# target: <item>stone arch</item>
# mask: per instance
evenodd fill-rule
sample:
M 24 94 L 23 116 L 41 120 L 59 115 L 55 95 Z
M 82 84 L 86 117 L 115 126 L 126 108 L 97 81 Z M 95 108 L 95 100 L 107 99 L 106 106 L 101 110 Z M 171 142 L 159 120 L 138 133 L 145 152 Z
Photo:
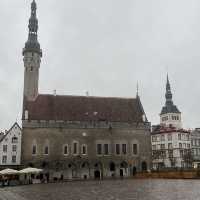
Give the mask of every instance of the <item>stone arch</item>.
M 102 168 L 103 166 L 101 162 L 96 162 L 94 165 L 95 168 Z
M 89 162 L 86 161 L 81 164 L 81 168 L 89 168 L 90 166 Z
M 123 168 L 128 168 L 128 163 L 125 161 L 124 161 L 120 163 L 120 167 Z
M 148 162 L 144 161 L 141 163 L 141 167 L 142 171 L 147 171 L 147 163 Z
M 78 172 L 77 165 L 74 163 L 72 162 L 68 164 L 69 177 L 72 178 L 76 178 L 78 176 Z
M 120 163 L 120 170 L 119 168 L 120 177 L 128 176 L 128 163 L 125 161 L 124 161 Z
M 133 167 L 132 170 L 132 174 L 134 177 L 137 172 L 137 169 L 134 165 Z
M 110 170 L 111 172 L 112 170 L 112 172 L 116 170 L 116 166 L 114 162 L 110 162 L 109 166 Z
M 96 162 L 94 165 L 94 178 L 97 179 L 102 179 L 103 177 L 103 166 L 101 162 Z
M 89 162 L 86 161 L 84 162 L 80 165 L 80 172 L 81 174 L 80 175 L 82 179 L 88 179 L 90 176 L 90 166 Z

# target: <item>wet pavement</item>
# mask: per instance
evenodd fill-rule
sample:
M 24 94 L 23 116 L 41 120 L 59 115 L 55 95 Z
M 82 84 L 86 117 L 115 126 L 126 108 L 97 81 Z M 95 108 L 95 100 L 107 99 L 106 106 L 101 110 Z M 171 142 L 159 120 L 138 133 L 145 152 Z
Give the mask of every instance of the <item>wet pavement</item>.
M 59 183 L 42 184 L 34 185 L 12 187 L 2 188 L 0 190 L 0 200 L 200 200 L 200 180 L 174 180 L 146 179 L 136 180 L 117 180 L 95 181 L 79 181 Z

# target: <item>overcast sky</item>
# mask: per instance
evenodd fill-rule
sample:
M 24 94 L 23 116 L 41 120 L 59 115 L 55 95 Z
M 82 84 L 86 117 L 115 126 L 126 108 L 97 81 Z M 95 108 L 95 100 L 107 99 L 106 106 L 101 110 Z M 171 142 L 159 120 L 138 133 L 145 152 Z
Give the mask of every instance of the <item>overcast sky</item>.
M 174 102 L 182 113 L 184 128 L 191 128 L 200 127 L 200 29 L 200 0 L 194 0 L 83 0 L 49 0 L 42 1 L 36 0 L 38 8 L 37 12 L 39 21 L 39 40 L 43 53 L 40 71 L 40 93 L 52 93 L 55 88 L 58 94 L 83 95 L 88 91 L 90 95 L 97 96 L 135 97 L 137 80 L 139 84 L 139 94 L 149 121 L 153 124 L 159 123 L 159 114 L 165 102 L 165 95 L 166 74 L 168 69 L 173 95 Z M 8 129 L 16 120 L 21 124 L 21 118 L 24 70 L 23 64 L 22 49 L 28 36 L 28 20 L 30 16 L 30 4 L 32 0 L 0 0 L 0 24 L 1 28 L 0 35 L 0 129 Z

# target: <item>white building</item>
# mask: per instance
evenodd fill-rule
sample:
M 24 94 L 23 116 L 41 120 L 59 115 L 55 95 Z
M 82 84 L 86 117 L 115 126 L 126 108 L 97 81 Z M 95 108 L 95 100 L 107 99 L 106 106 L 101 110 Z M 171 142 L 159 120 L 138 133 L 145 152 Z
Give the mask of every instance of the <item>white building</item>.
M 16 166 L 21 164 L 21 138 L 22 132 L 20 126 L 17 124 L 19 123 L 14 123 L 14 124 L 10 129 L 10 130 L 0 134 L 0 166 Z
M 199 170 L 200 166 L 200 128 L 197 128 L 191 132 L 191 147 L 193 159 L 193 166 L 194 168 L 198 168 Z
M 190 131 L 182 129 L 181 113 L 178 109 L 176 105 L 174 105 L 172 99 L 172 95 L 169 80 L 167 75 L 166 93 L 165 95 L 166 101 L 165 105 L 162 109 L 160 116 L 160 125 L 154 126 L 151 134 L 152 150 L 152 161 L 153 169 L 168 168 L 176 167 L 180 168 L 184 168 L 191 167 L 191 162 L 192 158 L 191 153 L 191 148 Z

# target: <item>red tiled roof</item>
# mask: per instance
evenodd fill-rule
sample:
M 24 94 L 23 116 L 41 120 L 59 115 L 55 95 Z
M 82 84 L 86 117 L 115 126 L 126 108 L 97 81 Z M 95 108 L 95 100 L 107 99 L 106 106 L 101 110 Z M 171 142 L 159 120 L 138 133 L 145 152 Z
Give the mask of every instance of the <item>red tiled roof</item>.
M 50 95 L 39 95 L 35 101 L 28 101 L 24 100 L 24 111 L 28 110 L 29 120 L 52 120 L 75 121 L 98 121 L 121 122 L 143 122 L 143 117 L 144 111 L 140 101 L 139 97 L 134 99 L 132 98 L 125 98 L 103 97 L 97 97 L 75 96 L 64 96 L 56 95 L 58 96 Z M 24 118 L 24 112 L 23 113 L 23 120 Z
M 156 134 L 170 133 L 177 132 L 186 133 L 190 133 L 190 131 L 188 130 L 182 129 L 178 129 L 174 127 L 168 127 L 157 125 L 159 126 L 155 127 L 151 134 L 153 135 Z

